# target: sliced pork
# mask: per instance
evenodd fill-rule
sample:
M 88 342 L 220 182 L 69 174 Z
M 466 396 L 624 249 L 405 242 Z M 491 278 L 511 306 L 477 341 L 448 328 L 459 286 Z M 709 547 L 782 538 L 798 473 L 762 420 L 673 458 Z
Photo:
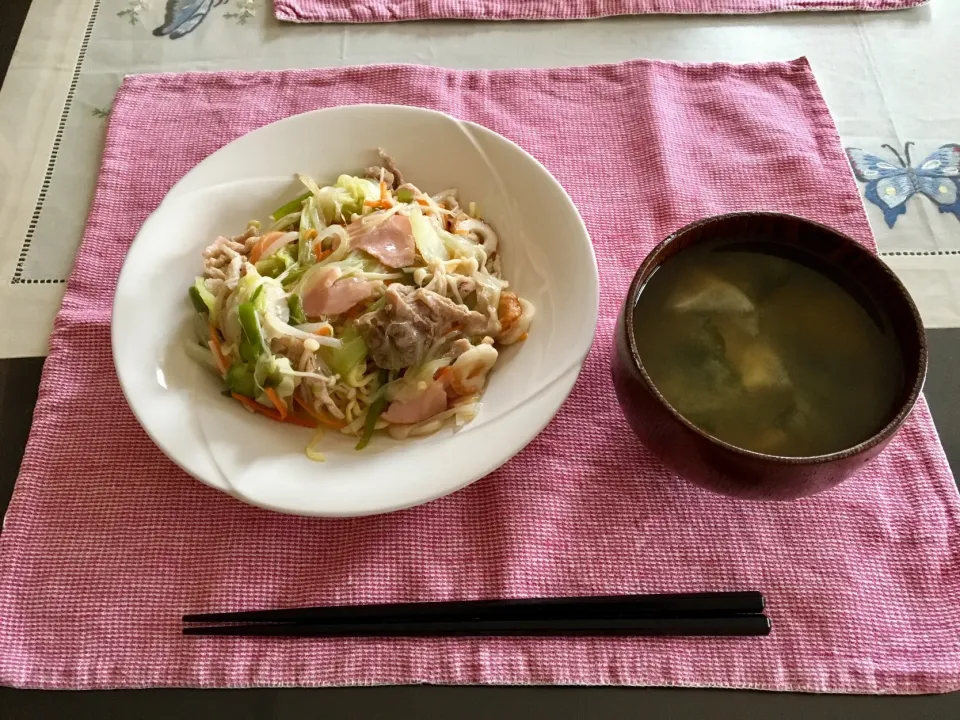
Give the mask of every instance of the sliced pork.
M 424 361 L 429 350 L 435 341 L 454 329 L 466 337 L 485 334 L 488 323 L 488 318 L 432 291 L 410 287 L 396 283 L 387 288 L 385 304 L 378 310 L 366 314 L 357 319 L 357 329 L 365 336 L 368 347 L 376 364 L 382 368 L 399 369 L 418 365 Z

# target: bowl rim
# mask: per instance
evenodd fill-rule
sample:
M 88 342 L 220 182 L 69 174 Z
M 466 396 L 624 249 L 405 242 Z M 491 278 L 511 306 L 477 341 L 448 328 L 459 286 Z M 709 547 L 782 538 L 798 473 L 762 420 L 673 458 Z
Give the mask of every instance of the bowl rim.
M 671 233 L 652 250 L 647 255 L 632 279 L 626 299 L 623 329 L 633 367 L 639 374 L 646 388 L 669 413 L 686 428 L 710 443 L 736 455 L 786 466 L 813 466 L 842 460 L 859 455 L 888 441 L 897 431 L 912 411 L 921 394 L 927 371 L 928 349 L 926 334 L 920 315 L 908 291 L 893 271 L 873 252 L 846 234 L 826 225 L 795 214 L 767 211 L 740 211 L 706 217 L 692 222 Z M 724 441 L 700 429 L 675 409 L 660 392 L 648 374 L 640 358 L 635 335 L 632 331 L 636 304 L 649 272 L 664 262 L 657 259 L 667 247 L 689 232 L 707 225 L 713 225 L 744 217 L 761 217 L 792 221 L 807 225 L 836 236 L 876 266 L 897 288 L 910 313 L 919 341 L 918 371 L 912 380 L 909 391 L 894 417 L 878 431 L 856 445 L 826 454 L 802 456 L 788 456 L 757 452 Z

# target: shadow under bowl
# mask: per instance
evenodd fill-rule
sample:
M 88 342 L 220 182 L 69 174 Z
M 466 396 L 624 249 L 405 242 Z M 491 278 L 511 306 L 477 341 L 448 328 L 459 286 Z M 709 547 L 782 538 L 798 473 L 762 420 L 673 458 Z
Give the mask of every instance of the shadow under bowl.
M 920 396 L 927 368 L 927 341 L 918 311 L 902 283 L 880 259 L 852 239 L 832 229 L 795 216 L 762 212 L 743 212 L 708 218 L 679 229 L 652 251 L 635 274 L 616 325 L 612 373 L 618 400 L 627 420 L 637 437 L 667 466 L 686 479 L 708 489 L 734 497 L 763 500 L 791 500 L 824 491 L 847 479 L 880 453 L 904 423 Z M 808 263 L 887 317 L 899 347 L 903 369 L 903 385 L 890 420 L 875 434 L 856 445 L 835 453 L 807 457 L 788 457 L 755 452 L 734 446 L 705 433 L 677 412 L 660 393 L 642 365 L 634 332 L 634 315 L 640 293 L 654 272 L 666 261 L 693 245 L 729 238 L 749 242 L 759 249 L 772 243 L 779 254 L 791 255 Z

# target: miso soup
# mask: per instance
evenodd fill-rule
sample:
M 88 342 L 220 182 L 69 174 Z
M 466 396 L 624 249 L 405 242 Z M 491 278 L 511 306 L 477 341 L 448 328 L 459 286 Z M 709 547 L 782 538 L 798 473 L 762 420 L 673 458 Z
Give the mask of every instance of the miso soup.
M 905 386 L 898 343 L 888 321 L 852 280 L 819 265 L 819 259 L 788 246 L 724 240 L 692 246 L 664 262 L 642 288 L 635 311 L 635 335 L 642 364 L 661 394 L 685 418 L 714 437 L 747 450 L 783 456 L 812 456 L 841 451 L 867 439 L 891 421 Z

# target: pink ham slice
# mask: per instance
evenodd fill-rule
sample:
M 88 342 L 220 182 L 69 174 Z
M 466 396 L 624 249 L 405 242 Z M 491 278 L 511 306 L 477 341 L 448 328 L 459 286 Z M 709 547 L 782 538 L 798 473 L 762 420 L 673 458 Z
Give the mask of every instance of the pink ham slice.
M 382 417 L 389 422 L 399 424 L 412 424 L 420 422 L 440 413 L 447 409 L 447 394 L 441 382 L 434 382 L 423 392 L 411 399 L 403 402 L 396 401 L 392 402 Z
M 368 231 L 361 220 L 354 221 L 348 228 L 351 236 L 351 248 L 361 249 L 379 260 L 382 264 L 391 268 L 403 268 L 413 264 L 415 257 L 415 244 L 409 219 L 404 215 L 395 214 L 387 220 Z
M 337 315 L 350 309 L 360 302 L 372 296 L 377 284 L 355 278 L 339 279 L 341 274 L 339 268 L 331 267 L 313 282 L 302 298 L 304 312 L 308 317 L 330 316 Z

